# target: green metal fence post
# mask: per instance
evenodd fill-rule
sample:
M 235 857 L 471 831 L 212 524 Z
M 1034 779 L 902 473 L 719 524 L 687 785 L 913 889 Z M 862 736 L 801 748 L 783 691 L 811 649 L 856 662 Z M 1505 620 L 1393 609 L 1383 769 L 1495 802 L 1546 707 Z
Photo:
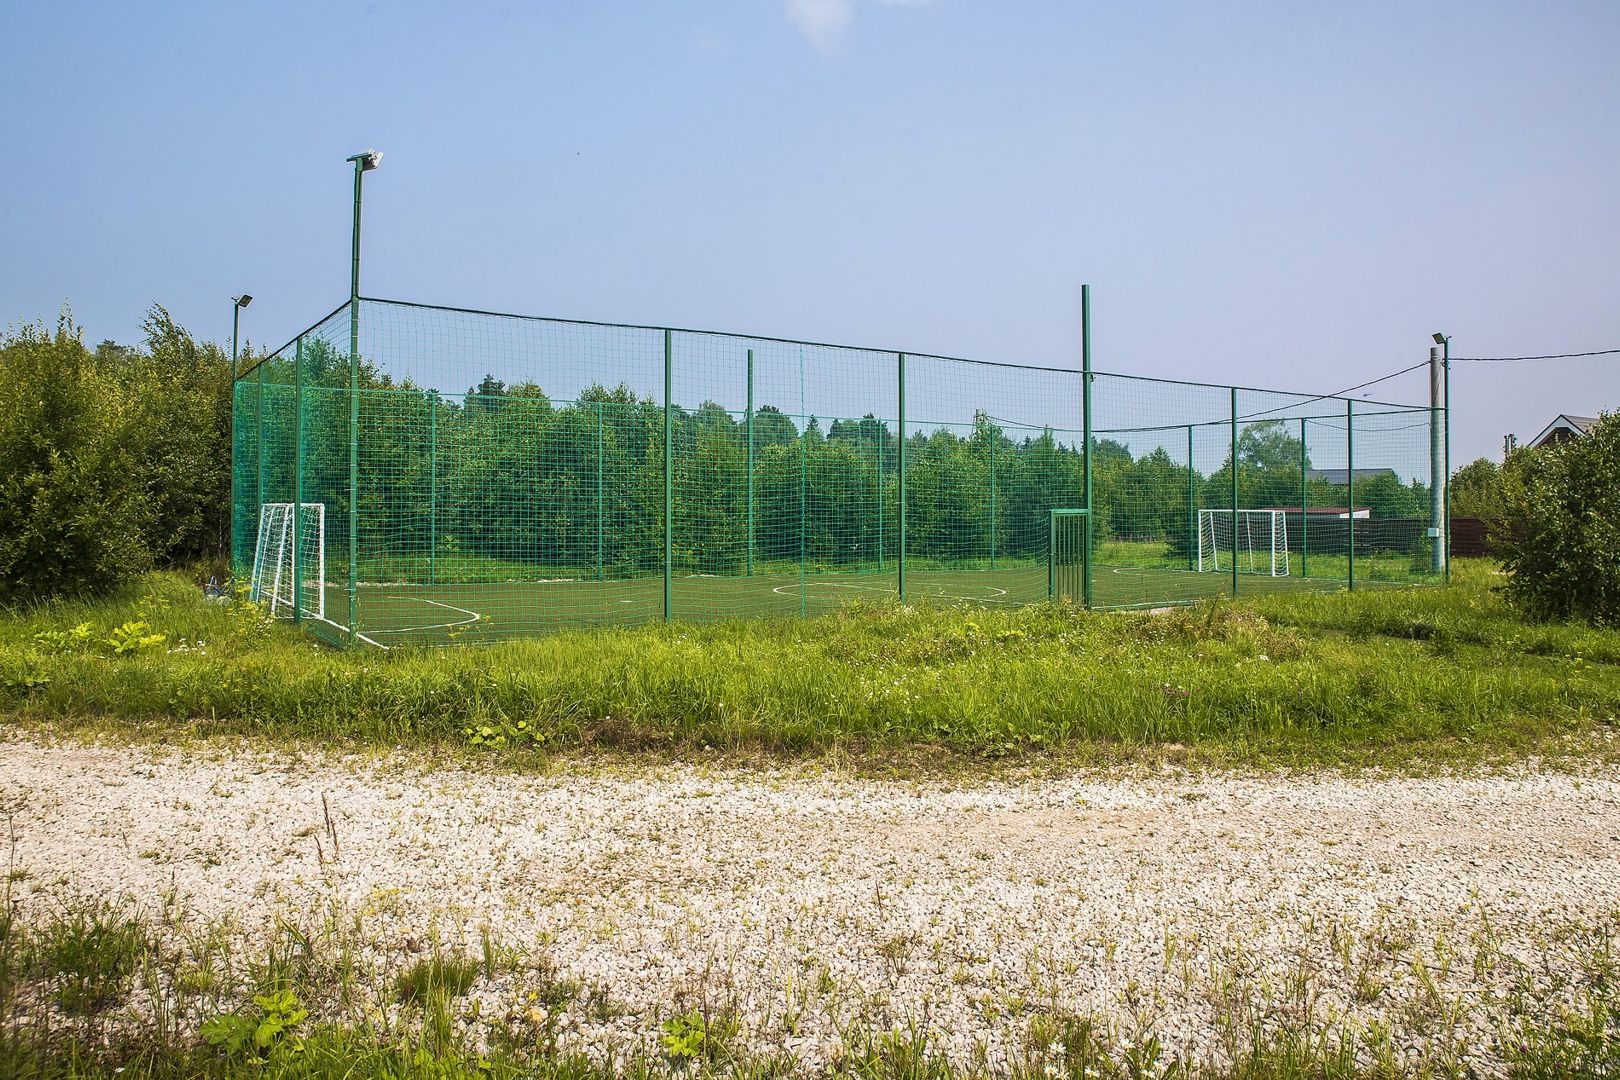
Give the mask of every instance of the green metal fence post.
M 906 599 L 906 556 L 907 534 L 906 491 L 906 445 L 907 439 L 906 422 L 905 367 L 906 356 L 901 352 L 898 356 L 898 422 L 899 432 L 898 455 L 898 522 L 899 536 L 898 559 L 898 596 L 903 604 Z
M 1187 431 L 1188 463 L 1187 490 L 1188 520 L 1188 570 L 1197 571 L 1198 526 L 1196 504 L 1194 450 L 1194 425 L 1188 424 Z
M 262 507 L 265 501 L 265 479 L 266 475 L 264 425 L 265 399 L 264 376 L 265 364 L 261 363 L 257 367 L 256 378 L 257 386 L 255 415 L 257 447 L 257 482 L 255 520 L 262 518 Z
M 351 343 L 349 392 L 348 551 L 347 595 L 348 605 L 348 636 L 352 645 L 358 634 L 357 609 L 358 554 L 359 480 L 358 453 L 359 405 L 358 318 L 359 301 L 357 297 L 351 297 L 350 334 Z
M 1308 510 L 1309 504 L 1307 470 L 1308 462 L 1307 439 L 1307 420 L 1302 416 L 1300 425 L 1301 510 L 1300 540 L 1301 548 L 1301 578 L 1308 578 Z
M 1089 609 L 1092 605 L 1092 578 L 1091 567 L 1093 547 L 1092 505 L 1093 485 L 1092 406 L 1092 380 L 1091 328 L 1089 284 L 1082 284 L 1081 294 L 1082 320 L 1082 370 L 1083 460 L 1084 504 L 1087 512 L 1083 533 L 1084 553 L 1082 595 L 1083 605 Z
M 1444 407 L 1443 465 L 1444 501 L 1443 509 L 1444 579 L 1449 584 L 1451 571 L 1451 556 L 1450 449 L 1450 409 L 1449 384 L 1451 367 L 1449 355 L 1450 347 L 1450 336 L 1445 334 L 1443 342 L 1443 358 L 1442 362 L 1443 382 L 1442 398 Z
M 746 479 L 747 495 L 747 532 L 746 571 L 748 576 L 752 576 L 754 571 L 755 533 L 754 450 L 754 350 L 748 349 L 746 355 L 746 411 L 745 415 L 747 475 Z
M 988 469 L 989 487 L 989 527 L 990 549 L 990 568 L 994 571 L 996 564 L 996 531 L 995 468 L 995 444 L 996 440 L 993 429 L 987 423 L 987 434 L 989 438 L 989 465 Z
M 1231 524 L 1231 584 L 1233 597 L 1237 596 L 1239 588 L 1238 565 L 1239 542 L 1238 538 L 1239 473 L 1238 450 L 1238 392 L 1235 387 L 1230 389 L 1230 404 Z
M 1346 404 L 1347 440 L 1347 588 L 1353 592 L 1355 585 L 1354 567 L 1355 563 L 1355 487 L 1353 399 L 1347 399 Z
M 430 416 L 430 515 L 429 577 L 431 584 L 436 584 L 437 518 L 437 427 L 439 396 L 435 389 L 428 396 Z
M 358 461 L 359 397 L 359 367 L 358 344 L 360 309 L 359 275 L 360 264 L 363 176 L 365 171 L 376 166 L 377 155 L 368 152 L 350 157 L 354 165 L 353 214 L 351 261 L 349 380 L 350 428 L 349 432 L 348 535 L 348 635 L 351 646 L 358 637 L 357 604 L 358 560 L 359 474 Z
M 597 420 L 596 500 L 597 534 L 597 548 L 596 557 L 599 582 L 605 579 L 604 544 L 604 458 L 605 448 L 603 434 L 603 403 L 599 400 L 596 404 Z
M 1056 522 L 1057 518 L 1054 509 L 1048 509 L 1048 600 L 1054 600 L 1058 597 L 1056 588 L 1058 555 L 1057 550 L 1057 531 Z
M 886 538 L 884 518 L 885 484 L 883 473 L 882 446 L 882 434 L 886 429 L 880 420 L 877 426 L 878 432 L 875 438 L 875 493 L 878 523 L 877 534 L 877 572 L 882 574 L 884 566 L 884 552 L 886 544 Z
M 672 331 L 664 330 L 664 493 L 663 542 L 664 551 L 663 580 L 663 615 L 666 622 L 672 618 L 672 573 L 673 461 L 672 367 L 673 361 L 673 346 Z
M 295 343 L 294 395 L 295 426 L 292 527 L 293 577 L 292 587 L 293 617 L 295 624 L 302 622 L 302 538 L 301 533 L 304 429 L 302 403 L 303 366 L 302 354 L 303 338 L 300 334 Z
M 799 546 L 800 580 L 799 597 L 801 618 L 806 615 L 806 564 L 808 517 L 807 510 L 806 477 L 807 438 L 809 421 L 801 416 L 801 421 L 804 425 L 799 434 L 800 464 L 799 493 Z
M 241 509 L 239 499 L 238 469 L 241 453 L 239 388 L 240 382 L 233 365 L 230 413 L 231 438 L 230 477 L 230 504 L 227 531 L 227 556 L 233 579 L 240 568 L 239 547 L 239 534 Z

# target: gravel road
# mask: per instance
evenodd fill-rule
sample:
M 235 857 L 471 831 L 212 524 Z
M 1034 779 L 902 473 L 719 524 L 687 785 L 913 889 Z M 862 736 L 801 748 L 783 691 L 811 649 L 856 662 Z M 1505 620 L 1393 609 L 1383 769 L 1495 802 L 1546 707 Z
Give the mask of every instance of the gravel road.
M 1029 1038 L 1032 1015 L 1097 1016 L 1123 1041 L 1151 1030 L 1171 1053 L 1219 1059 L 1245 1024 L 1363 1030 L 1370 1020 L 1390 1024 L 1393 1049 L 1411 1062 L 1459 1052 L 1490 1072 L 1495 1044 L 1518 1010 L 1546 1011 L 1577 998 L 1599 943 L 1620 940 L 1620 773 L 1495 775 L 1431 779 L 1130 772 L 999 783 L 880 782 L 800 769 L 719 771 L 677 766 L 575 766 L 544 778 L 297 755 L 88 747 L 13 736 L 0 744 L 0 797 L 14 819 L 17 895 L 25 912 L 72 893 L 126 896 L 155 909 L 170 889 L 191 922 L 227 922 L 246 943 L 263 943 L 275 916 L 310 919 L 336 910 L 361 919 L 369 962 L 390 970 L 439 942 L 477 952 L 485 932 L 589 988 L 560 1020 L 566 1039 L 588 1048 L 645 1044 L 677 1007 L 734 1008 L 750 1046 L 824 1063 L 850 1029 L 918 1025 L 957 1060 L 1005 1064 Z M 479 984 L 486 1018 L 522 1015 L 528 968 Z

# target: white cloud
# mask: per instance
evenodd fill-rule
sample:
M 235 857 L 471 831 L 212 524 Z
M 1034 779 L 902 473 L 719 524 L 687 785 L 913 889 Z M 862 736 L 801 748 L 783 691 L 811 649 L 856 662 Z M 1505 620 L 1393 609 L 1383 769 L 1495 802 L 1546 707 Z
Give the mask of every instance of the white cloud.
M 839 46 L 854 17 L 855 0 L 786 0 L 786 15 L 805 38 L 818 50 L 830 52 Z M 932 4 L 935 0 L 877 0 L 881 4 L 892 7 L 919 8 Z
M 853 17 L 853 0 L 787 0 L 787 16 L 803 36 L 817 49 L 827 51 L 837 47 Z

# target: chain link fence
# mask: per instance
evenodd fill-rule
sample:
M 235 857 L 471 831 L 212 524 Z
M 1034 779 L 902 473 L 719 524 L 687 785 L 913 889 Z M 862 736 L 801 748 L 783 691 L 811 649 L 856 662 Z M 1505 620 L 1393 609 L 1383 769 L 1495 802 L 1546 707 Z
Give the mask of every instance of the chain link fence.
M 345 305 L 237 377 L 234 414 L 233 549 L 236 572 L 270 608 L 334 642 L 389 646 L 507 638 L 569 627 L 820 614 L 860 600 L 1009 606 L 1067 598 L 1099 608 L 1158 606 L 1220 595 L 1437 580 L 1444 523 L 1430 502 L 1443 409 L 1093 373 L 1090 396 L 1081 371 L 700 331 L 548 319 L 365 299 Z

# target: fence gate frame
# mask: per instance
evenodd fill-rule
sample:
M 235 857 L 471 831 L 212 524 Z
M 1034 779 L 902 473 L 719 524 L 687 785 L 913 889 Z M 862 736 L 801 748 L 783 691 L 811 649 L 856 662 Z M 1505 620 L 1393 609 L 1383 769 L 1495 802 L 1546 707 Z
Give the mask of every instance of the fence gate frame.
M 1050 600 L 1071 599 L 1089 606 L 1090 553 L 1088 549 L 1090 510 L 1083 508 L 1049 508 L 1048 572 L 1048 596 Z

